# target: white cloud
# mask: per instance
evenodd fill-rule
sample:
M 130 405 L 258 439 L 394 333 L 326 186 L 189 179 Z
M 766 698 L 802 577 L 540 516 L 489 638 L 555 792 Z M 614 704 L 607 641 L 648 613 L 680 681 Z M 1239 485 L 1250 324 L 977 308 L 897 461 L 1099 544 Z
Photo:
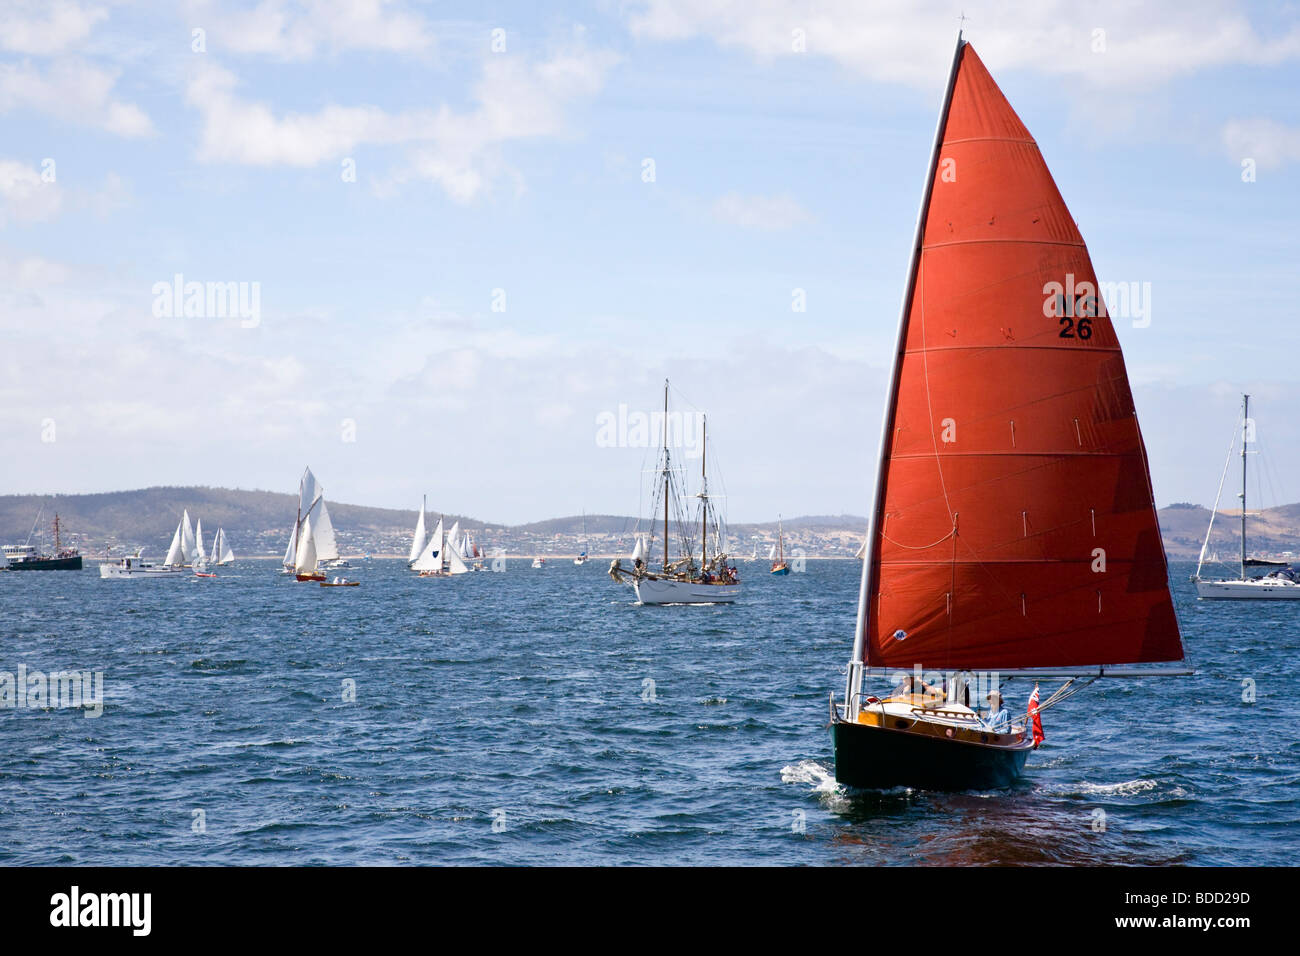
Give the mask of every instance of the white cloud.
M 63 52 L 77 45 L 88 37 L 95 24 L 107 17 L 107 12 L 100 7 L 83 5 L 67 0 L 43 0 L 8 0 L 0 9 L 0 47 L 11 52 L 44 56 Z
M 118 74 L 97 67 L 77 58 L 62 58 L 52 62 L 48 69 L 43 70 L 26 62 L 19 64 L 0 64 L 0 115 L 15 110 L 33 110 L 50 114 L 66 121 L 96 127 L 123 137 L 139 137 L 151 134 L 154 130 L 150 119 L 139 107 L 112 97 Z
M 1222 129 L 1222 139 L 1227 153 L 1235 160 L 1254 159 L 1258 167 L 1263 169 L 1276 168 L 1295 162 L 1300 162 L 1300 128 L 1287 126 L 1267 118 L 1249 118 L 1229 121 Z
M 467 202 L 475 198 L 503 165 L 497 149 L 508 142 L 563 134 L 565 127 L 564 107 L 571 101 L 597 93 L 616 58 L 612 53 L 583 51 L 561 53 L 543 62 L 531 65 L 514 57 L 491 57 L 473 94 L 477 106 L 472 111 L 458 114 L 444 107 L 428 130 L 428 142 L 416 150 L 408 167 L 394 177 L 394 182 L 420 178 L 440 185 L 455 201 Z
M 1050 74 L 1077 76 L 1099 86 L 1125 86 L 1162 81 L 1206 67 L 1240 64 L 1274 64 L 1300 56 L 1300 26 L 1274 37 L 1256 29 L 1242 4 L 1233 0 L 1159 0 L 1137 5 L 1118 0 L 1041 0 L 1036 3 L 967 5 L 966 34 L 992 69 L 1024 68 Z M 957 25 L 952 4 L 944 0 L 902 4 L 865 4 L 855 0 L 768 0 L 760 5 L 744 0 L 641 0 L 630 7 L 629 26 L 636 35 L 665 41 L 707 36 L 722 46 L 743 49 L 764 60 L 803 55 L 824 56 L 870 79 L 934 89 L 944 77 Z M 1104 51 L 1094 52 L 1095 30 L 1104 30 Z M 796 30 L 801 31 L 806 53 L 796 52 Z
M 396 185 L 413 180 L 433 181 L 457 201 L 467 202 L 478 196 L 505 168 L 498 151 L 507 142 L 557 135 L 565 130 L 565 107 L 573 100 L 596 93 L 615 58 L 609 52 L 567 51 L 533 64 L 517 57 L 489 57 L 474 91 L 474 108 L 460 113 L 445 105 L 438 109 L 390 113 L 378 107 L 329 105 L 312 114 L 289 113 L 278 116 L 268 104 L 241 99 L 237 94 L 238 78 L 228 70 L 207 63 L 195 72 L 187 88 L 186 101 L 203 115 L 199 159 L 250 165 L 284 165 L 308 167 L 347 156 L 360 146 L 412 145 L 412 150 L 398 171 L 378 185 L 381 191 L 391 191 Z
M 773 231 L 784 229 L 810 221 L 812 217 L 804 207 L 791 197 L 786 195 L 767 196 L 757 195 L 747 196 L 732 192 L 724 195 L 714 202 L 711 210 L 714 217 L 721 221 L 748 228 Z
M 62 193 L 57 183 L 44 180 L 39 169 L 14 160 L 0 159 L 0 227 L 10 220 L 22 223 L 52 219 L 58 212 L 62 204 Z
M 189 17 L 206 30 L 211 51 L 247 54 L 260 54 L 293 61 L 310 59 L 319 52 L 336 53 L 352 50 L 410 53 L 430 50 L 434 41 L 424 21 L 396 0 L 263 0 L 251 9 L 230 9 L 226 3 L 202 1 L 190 5 Z
M 344 156 L 359 145 L 389 145 L 413 140 L 432 122 L 432 113 L 390 114 L 374 106 L 350 107 L 330 105 L 313 114 L 288 113 L 278 118 L 269 105 L 240 99 L 235 93 L 238 81 L 234 73 L 217 66 L 205 64 L 197 70 L 187 86 L 186 101 L 204 115 L 198 158 L 205 161 L 257 165 L 311 166 Z

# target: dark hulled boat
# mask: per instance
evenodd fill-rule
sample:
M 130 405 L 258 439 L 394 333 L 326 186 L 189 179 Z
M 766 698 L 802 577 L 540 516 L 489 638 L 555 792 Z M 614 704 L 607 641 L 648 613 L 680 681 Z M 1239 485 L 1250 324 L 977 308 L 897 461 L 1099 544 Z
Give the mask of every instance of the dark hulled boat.
M 853 788 L 981 789 L 1007 786 L 1019 776 L 1039 737 L 1036 713 L 1078 690 L 1076 679 L 1186 673 L 1145 455 L 1119 342 L 1100 296 L 1089 253 L 1034 141 L 970 45 L 959 36 L 934 141 L 909 267 L 882 430 L 875 498 L 866 540 L 854 646 L 843 704 L 830 703 L 836 779 Z M 1065 679 L 1065 685 L 1040 705 L 1034 688 L 1034 721 L 991 723 L 973 709 L 969 687 L 1022 679 Z M 863 679 L 911 675 L 907 693 L 863 698 Z M 944 687 L 912 692 L 921 673 L 944 676 Z M 1176 668 L 1127 667 L 1171 662 Z
M 29 535 L 28 542 L 22 545 L 7 545 L 2 548 L 3 559 L 0 563 L 0 568 L 14 571 L 33 570 L 82 570 L 83 560 L 77 548 L 66 548 L 62 545 L 59 518 L 56 513 L 53 522 L 53 532 L 55 549 L 53 553 L 42 553 L 30 544 L 31 535 Z

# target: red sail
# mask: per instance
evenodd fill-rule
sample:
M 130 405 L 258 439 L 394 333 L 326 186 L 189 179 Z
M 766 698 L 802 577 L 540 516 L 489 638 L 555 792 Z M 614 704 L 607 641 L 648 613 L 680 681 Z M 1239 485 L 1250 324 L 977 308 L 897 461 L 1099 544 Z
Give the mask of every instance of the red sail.
M 1091 300 L 1097 281 L 1088 251 L 1035 143 L 975 53 L 962 47 L 924 213 L 921 248 L 907 308 L 877 497 L 863 656 L 870 666 L 947 669 L 1003 669 L 1171 661 L 1183 658 L 1142 440 L 1120 347 L 1110 319 Z

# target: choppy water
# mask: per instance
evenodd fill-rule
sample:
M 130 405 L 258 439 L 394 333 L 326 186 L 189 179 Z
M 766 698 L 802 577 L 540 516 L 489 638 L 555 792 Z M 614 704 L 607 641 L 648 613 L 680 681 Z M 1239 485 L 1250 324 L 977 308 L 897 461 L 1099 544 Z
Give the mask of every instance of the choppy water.
M 1177 604 L 1196 677 L 1100 682 L 1045 715 L 1047 743 L 1029 759 L 1027 780 L 1012 791 L 937 795 L 904 791 L 851 799 L 832 780 L 826 697 L 842 688 L 860 565 L 854 561 L 809 561 L 807 573 L 771 579 L 758 563 L 741 566 L 747 593 L 734 607 L 642 608 L 604 575 L 604 562 L 533 569 L 513 560 L 506 571 L 430 581 L 411 577 L 402 562 L 374 561 L 351 572 L 360 589 L 325 589 L 282 579 L 270 562 L 250 562 L 206 581 L 101 582 L 96 571 L 0 574 L 0 670 L 103 670 L 106 706 L 98 719 L 67 710 L 1 710 L 6 747 L 0 782 L 0 864 L 128 864 L 473 863 L 809 864 L 908 863 L 1297 864 L 1300 860 L 1300 713 L 1293 700 L 1300 675 L 1300 605 L 1197 603 L 1184 566 L 1173 568 Z M 1257 702 L 1242 702 L 1245 678 L 1256 681 Z M 356 702 L 343 701 L 344 680 L 356 681 Z M 1024 689 L 1013 686 L 1012 707 L 1024 707 Z

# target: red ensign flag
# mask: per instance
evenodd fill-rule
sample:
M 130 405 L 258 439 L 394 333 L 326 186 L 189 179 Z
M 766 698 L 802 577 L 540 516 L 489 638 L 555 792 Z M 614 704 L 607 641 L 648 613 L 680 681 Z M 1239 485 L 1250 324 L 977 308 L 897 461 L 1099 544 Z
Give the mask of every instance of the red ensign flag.
M 1027 720 L 1032 724 L 1033 744 L 1036 749 L 1045 738 L 1042 727 L 1039 709 L 1039 689 L 1037 683 L 1028 701 Z

